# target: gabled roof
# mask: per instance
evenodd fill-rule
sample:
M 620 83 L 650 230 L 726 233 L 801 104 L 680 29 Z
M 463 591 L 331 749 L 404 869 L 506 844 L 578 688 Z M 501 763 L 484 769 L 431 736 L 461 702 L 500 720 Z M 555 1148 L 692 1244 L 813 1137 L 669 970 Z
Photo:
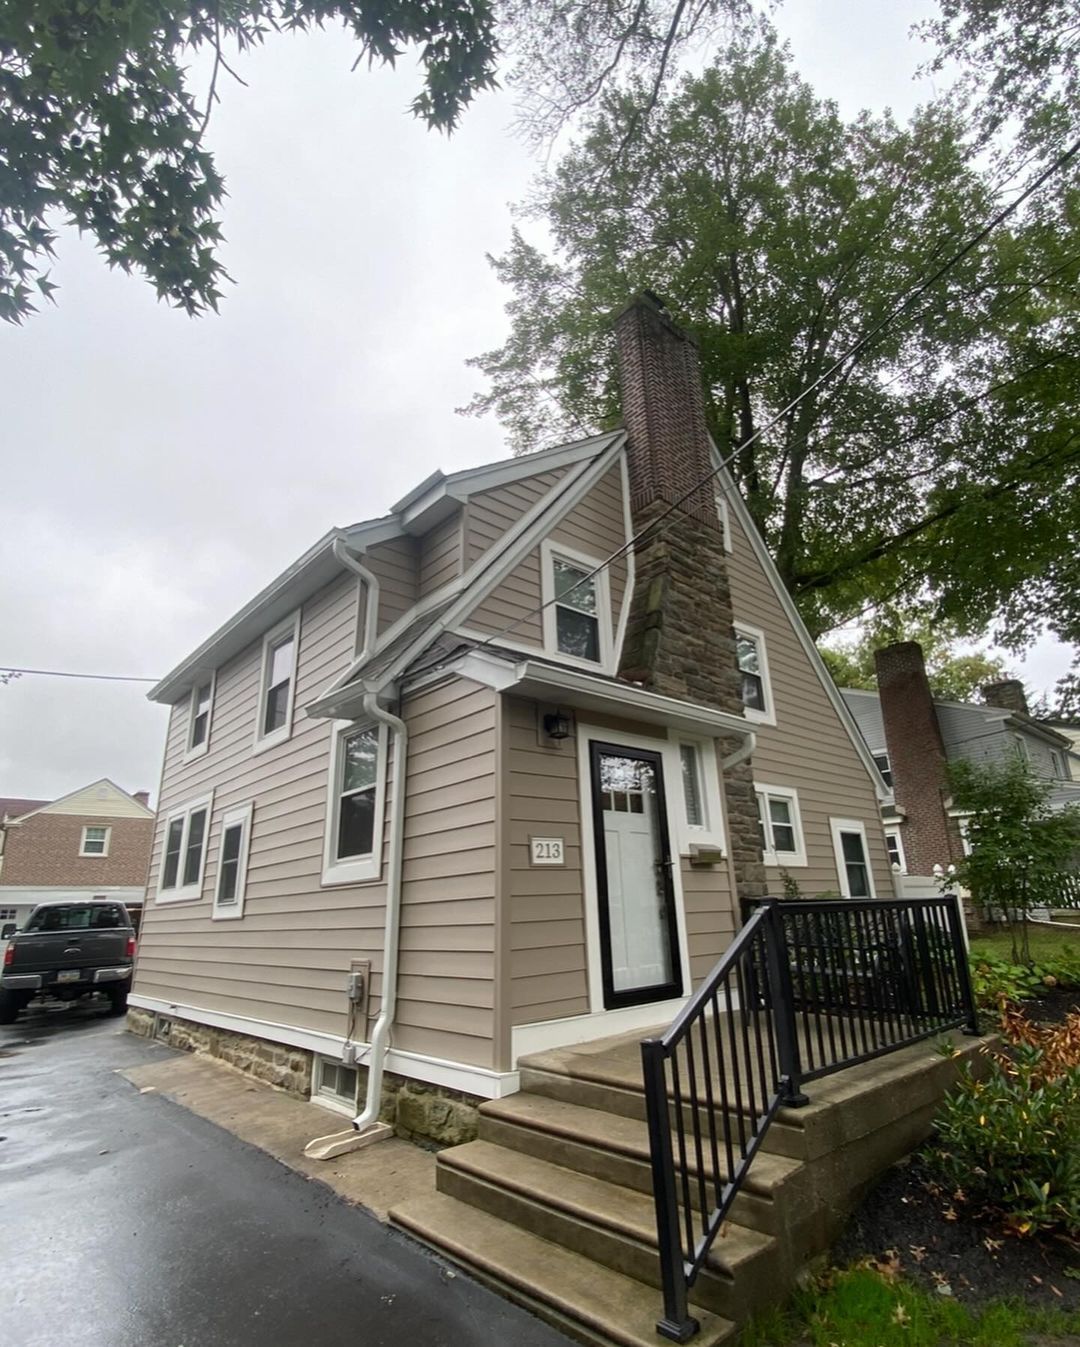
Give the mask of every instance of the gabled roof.
M 447 475 L 437 470 L 393 506 L 390 514 L 343 527 L 332 528 L 153 687 L 147 695 L 152 702 L 175 703 L 185 696 L 197 681 L 231 659 L 328 584 L 344 569 L 333 550 L 338 538 L 353 552 L 362 553 L 366 548 L 396 537 L 422 535 L 456 510 L 472 495 L 542 472 L 572 467 L 601 453 L 623 433 L 611 432 L 519 457 L 489 463 Z
M 148 818 L 154 817 L 154 811 L 119 786 L 109 778 L 100 778 L 63 795 L 52 801 L 26 802 L 37 806 L 19 815 L 15 822 L 19 824 L 40 813 L 53 811 L 61 813 L 81 812 L 76 810 L 64 810 L 63 806 L 86 792 L 95 791 L 102 787 L 106 787 L 140 811 Z M 93 814 L 95 810 L 87 809 L 85 814 Z
M 15 797 L 0 797 L 0 823 L 6 818 L 13 819 L 37 810 L 50 802 L 46 800 L 30 799 Z

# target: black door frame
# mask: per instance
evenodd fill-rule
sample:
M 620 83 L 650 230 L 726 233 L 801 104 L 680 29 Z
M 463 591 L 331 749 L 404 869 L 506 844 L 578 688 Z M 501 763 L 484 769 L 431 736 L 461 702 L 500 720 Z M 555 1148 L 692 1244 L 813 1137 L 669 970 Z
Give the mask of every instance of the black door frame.
M 657 751 L 594 740 L 589 740 L 589 753 L 591 802 L 604 1009 L 613 1009 L 673 999 L 682 996 L 683 985 L 677 909 L 673 873 L 674 858 L 672 854 L 666 802 L 663 754 Z M 671 964 L 671 979 L 665 983 L 622 991 L 614 990 L 611 951 L 611 930 L 605 838 L 600 783 L 600 759 L 603 754 L 650 762 L 654 767 L 656 786 L 656 803 L 660 854 L 658 863 L 663 879 L 663 895 Z

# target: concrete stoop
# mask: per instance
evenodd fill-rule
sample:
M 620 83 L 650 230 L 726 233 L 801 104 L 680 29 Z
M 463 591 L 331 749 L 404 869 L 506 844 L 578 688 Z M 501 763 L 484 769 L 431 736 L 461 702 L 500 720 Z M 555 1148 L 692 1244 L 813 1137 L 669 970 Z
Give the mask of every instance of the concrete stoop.
M 636 1061 L 637 1035 L 533 1055 L 521 1061 L 522 1092 L 481 1106 L 479 1139 L 438 1154 L 435 1193 L 392 1207 L 389 1219 L 497 1289 L 589 1346 L 658 1347 L 656 1325 L 662 1306 L 644 1097 Z M 870 1182 L 924 1139 L 939 1102 L 963 1060 L 976 1060 L 984 1041 L 956 1037 L 951 1059 L 927 1042 L 813 1084 L 809 1107 L 780 1112 L 690 1295 L 701 1347 L 726 1342 L 753 1312 L 782 1300 L 808 1262 L 826 1251 Z

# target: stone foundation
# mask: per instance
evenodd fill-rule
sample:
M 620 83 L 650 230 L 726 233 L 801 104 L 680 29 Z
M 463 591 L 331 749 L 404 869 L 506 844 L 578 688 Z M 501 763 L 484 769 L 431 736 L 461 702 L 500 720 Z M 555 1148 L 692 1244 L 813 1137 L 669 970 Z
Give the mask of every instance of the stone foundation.
M 263 1082 L 299 1097 L 311 1098 L 315 1054 L 307 1050 L 134 1007 L 128 1011 L 127 1028 L 132 1033 L 168 1044 L 173 1048 L 212 1056 Z M 380 1119 L 394 1127 L 396 1135 L 426 1147 L 457 1145 L 477 1137 L 479 1099 L 459 1092 L 388 1073 L 384 1075 Z M 367 1069 L 358 1067 L 359 1099 L 363 1100 L 367 1082 Z

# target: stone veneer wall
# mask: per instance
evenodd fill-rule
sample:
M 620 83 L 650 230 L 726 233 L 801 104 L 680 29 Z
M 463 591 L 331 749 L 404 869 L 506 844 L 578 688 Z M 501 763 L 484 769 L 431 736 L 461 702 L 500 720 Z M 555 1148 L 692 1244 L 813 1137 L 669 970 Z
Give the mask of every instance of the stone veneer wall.
M 134 1007 L 128 1011 L 127 1028 L 137 1035 L 163 1042 L 176 1049 L 209 1055 L 260 1081 L 299 1097 L 311 1098 L 314 1056 L 309 1050 L 287 1046 L 264 1039 Z M 388 1072 L 384 1074 L 381 1120 L 393 1126 L 397 1135 L 424 1146 L 449 1146 L 474 1139 L 477 1133 L 479 1099 L 463 1093 L 401 1077 Z M 368 1071 L 361 1065 L 358 1069 L 359 1097 L 364 1098 Z

